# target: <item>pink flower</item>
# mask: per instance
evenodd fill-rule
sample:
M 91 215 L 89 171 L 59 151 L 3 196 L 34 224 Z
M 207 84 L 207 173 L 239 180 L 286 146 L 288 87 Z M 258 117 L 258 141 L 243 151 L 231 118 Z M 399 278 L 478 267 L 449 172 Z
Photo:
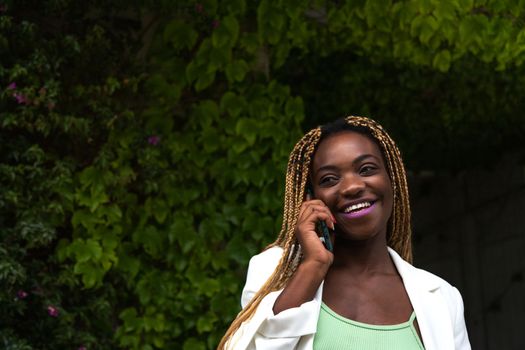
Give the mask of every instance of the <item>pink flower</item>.
M 156 135 L 151 135 L 153 136 L 148 137 L 148 143 L 154 146 L 156 146 L 160 141 L 160 136 Z
M 53 102 L 49 102 L 47 105 L 48 110 L 50 110 L 50 111 L 54 109 L 55 107 L 55 103 Z
M 8 90 L 12 90 L 16 89 L 17 85 L 16 82 L 11 82 L 7 87 Z
M 213 28 L 215 28 L 219 27 L 220 23 L 220 21 L 218 20 L 213 20 L 212 25 Z
M 59 310 L 55 307 L 51 305 L 50 304 L 47 308 L 47 311 L 50 316 L 54 317 L 58 317 L 59 313 Z
M 203 11 L 203 5 L 201 3 L 197 3 L 195 6 L 195 11 L 198 13 L 202 13 Z
M 26 96 L 21 93 L 17 93 L 17 92 L 13 94 L 13 96 L 16 100 L 18 104 L 28 104 L 29 101 L 28 100 Z
M 77 350 L 87 350 L 87 347 L 83 346 L 80 346 L 80 348 L 79 346 Z
M 8 8 L 7 5 L 3 4 L 1 5 L 0 6 L 0 13 L 6 12 Z
M 18 290 L 17 295 L 18 298 L 21 299 L 25 299 L 28 295 L 28 293 L 23 290 Z

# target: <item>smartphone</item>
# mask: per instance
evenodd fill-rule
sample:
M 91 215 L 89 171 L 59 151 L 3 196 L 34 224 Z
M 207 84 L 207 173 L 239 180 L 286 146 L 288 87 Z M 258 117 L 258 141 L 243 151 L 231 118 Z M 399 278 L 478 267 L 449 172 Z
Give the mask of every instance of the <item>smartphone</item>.
M 316 225 L 316 231 L 320 234 L 322 239 L 321 239 L 326 249 L 330 251 L 331 252 L 333 252 L 333 248 L 328 228 L 325 222 L 323 221 L 318 221 Z M 307 188 L 307 192 L 313 200 L 313 198 L 314 198 L 312 189 L 309 187 Z

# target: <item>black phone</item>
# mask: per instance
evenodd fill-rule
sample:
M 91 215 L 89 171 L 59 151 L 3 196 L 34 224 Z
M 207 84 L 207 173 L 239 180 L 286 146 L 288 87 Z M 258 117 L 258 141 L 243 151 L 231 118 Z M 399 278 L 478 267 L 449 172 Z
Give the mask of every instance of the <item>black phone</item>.
M 322 241 L 326 249 L 330 251 L 331 252 L 333 252 L 333 247 L 330 236 L 328 227 L 324 221 L 318 221 L 316 225 L 316 231 L 320 234 L 321 234 Z M 314 197 L 312 189 L 308 186 L 307 191 L 307 192 L 313 200 Z

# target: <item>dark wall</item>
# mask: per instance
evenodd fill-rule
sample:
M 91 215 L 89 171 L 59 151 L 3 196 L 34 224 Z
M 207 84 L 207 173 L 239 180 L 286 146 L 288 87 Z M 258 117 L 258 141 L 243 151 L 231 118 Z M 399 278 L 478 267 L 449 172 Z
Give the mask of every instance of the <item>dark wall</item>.
M 525 318 L 525 163 L 516 155 L 506 155 L 483 170 L 471 170 L 452 175 L 437 175 L 431 172 L 423 172 L 409 175 L 414 233 L 414 264 L 444 278 L 459 289 L 464 299 L 466 320 L 472 347 L 479 350 L 525 349 L 525 339 L 522 332 Z

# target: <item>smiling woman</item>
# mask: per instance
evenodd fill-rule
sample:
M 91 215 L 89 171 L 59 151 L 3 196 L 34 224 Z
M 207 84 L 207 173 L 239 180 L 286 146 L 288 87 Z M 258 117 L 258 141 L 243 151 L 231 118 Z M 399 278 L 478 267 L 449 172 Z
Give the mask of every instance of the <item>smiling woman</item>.
M 295 145 L 288 163 L 282 231 L 276 241 L 265 250 L 251 259 L 246 283 L 241 300 L 243 308 L 220 343 L 219 349 L 412 349 L 470 349 L 463 313 L 463 303 L 458 290 L 434 274 L 412 267 L 410 215 L 405 169 L 397 146 L 380 125 L 371 119 L 360 117 L 349 117 L 312 130 Z M 329 227 L 333 252 L 326 249 L 316 228 L 320 223 Z
M 312 186 L 315 197 L 325 204 L 338 222 L 338 246 L 342 239 L 360 240 L 369 238 L 369 234 L 379 234 L 379 238 L 386 244 L 386 237 L 387 223 L 391 215 L 393 204 L 393 194 L 390 179 L 379 148 L 370 138 L 354 131 L 347 131 L 343 130 L 321 140 L 313 158 L 311 177 Z

